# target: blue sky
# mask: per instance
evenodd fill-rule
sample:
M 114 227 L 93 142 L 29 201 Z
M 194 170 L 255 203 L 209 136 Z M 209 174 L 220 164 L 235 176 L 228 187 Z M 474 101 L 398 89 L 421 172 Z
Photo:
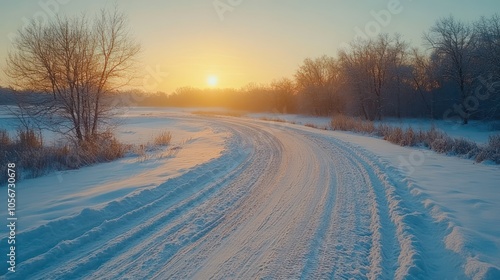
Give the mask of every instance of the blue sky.
M 168 1 L 154 0 L 134 1 L 130 0 L 114 1 L 92 0 L 41 0 L 37 1 L 17 0 L 0 0 L 0 64 L 3 68 L 10 45 L 10 35 L 23 26 L 25 21 L 34 17 L 49 19 L 53 16 L 53 11 L 67 15 L 78 15 L 84 13 L 91 16 L 105 6 L 111 8 L 117 3 L 118 8 L 127 15 L 135 38 L 142 44 L 141 62 L 145 73 L 154 71 L 163 73 L 162 78 L 147 90 L 160 90 L 169 92 L 183 86 L 206 87 L 206 77 L 213 75 L 218 77 L 220 87 L 241 87 L 250 82 L 267 83 L 279 77 L 291 77 L 304 58 L 320 56 L 324 54 L 335 56 L 339 47 L 353 39 L 359 30 L 370 35 L 378 32 L 393 33 L 398 32 L 415 46 L 420 46 L 422 34 L 440 18 L 452 15 L 466 21 L 472 21 L 483 15 L 487 17 L 500 10 L 500 0 L 471 1 L 391 0 L 367 0 L 355 1 L 327 0 L 277 0 L 273 1 L 257 0 L 190 0 Z M 223 13 L 214 7 L 231 7 Z M 5 86 L 4 75 L 0 73 L 0 85 Z M 388 6 L 397 7 L 393 14 Z

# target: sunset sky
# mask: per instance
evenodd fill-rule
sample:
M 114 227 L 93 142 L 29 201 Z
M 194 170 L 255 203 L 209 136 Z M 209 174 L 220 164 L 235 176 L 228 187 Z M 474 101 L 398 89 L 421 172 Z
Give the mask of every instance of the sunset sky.
M 139 1 L 125 0 L 117 2 L 118 8 L 128 16 L 133 35 L 142 46 L 141 60 L 144 78 L 139 81 L 136 87 L 148 91 L 160 91 L 171 92 L 179 87 L 188 86 L 201 87 L 241 87 L 251 82 L 268 83 L 277 78 L 290 77 L 305 58 L 320 56 L 324 54 L 335 56 L 338 48 L 353 40 L 360 31 L 370 35 L 380 32 L 400 33 L 415 46 L 420 46 L 422 34 L 439 18 L 452 14 L 456 17 L 467 21 L 477 19 L 482 15 L 488 16 L 500 10 L 500 0 L 469 1 L 461 0 L 432 1 L 428 0 L 369 0 L 357 1 L 319 0 L 312 1 L 286 0 L 269 1 L 261 0 L 182 0 L 176 1 L 152 0 Z M 103 7 L 113 8 L 115 1 L 89 0 L 51 0 L 29 1 L 0 0 L 0 67 L 4 67 L 12 33 L 23 26 L 24 22 L 34 17 L 44 19 L 53 17 L 53 10 L 66 15 L 93 14 Z M 7 86 L 2 72 L 0 76 L 0 86 Z

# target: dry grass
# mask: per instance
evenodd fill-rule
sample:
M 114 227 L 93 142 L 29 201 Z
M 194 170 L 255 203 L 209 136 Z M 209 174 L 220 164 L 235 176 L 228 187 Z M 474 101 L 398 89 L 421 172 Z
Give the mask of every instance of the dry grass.
M 488 141 L 489 146 L 494 152 L 499 153 L 500 153 L 500 134 L 495 134 L 497 135 L 493 135 L 489 136 L 489 143 Z
M 72 148 L 76 150 L 76 156 L 78 156 L 82 166 L 89 165 L 96 163 L 103 162 L 108 162 L 120 158 L 124 157 L 126 153 L 129 149 L 129 146 L 123 144 L 117 140 L 111 132 L 106 132 L 99 135 L 94 139 L 88 141 L 84 141 Z
M 0 147 L 5 147 L 11 145 L 12 141 L 7 131 L 3 129 L 0 129 Z
M 171 142 L 172 136 L 171 132 L 164 130 L 166 131 L 162 131 L 154 137 L 154 142 L 153 140 L 154 145 L 161 146 L 166 146 L 170 144 Z
M 319 126 L 315 124 L 311 123 L 308 123 L 304 124 L 304 126 L 313 128 L 318 129 L 324 130 L 328 130 L 328 127 L 326 126 Z
M 493 135 L 489 137 L 488 145 L 479 150 L 478 154 L 475 158 L 477 162 L 488 161 L 486 160 L 491 161 L 497 164 L 500 164 L 500 134 L 496 134 L 498 135 Z
M 121 143 L 109 132 L 99 135 L 91 141 L 83 141 L 77 144 L 64 144 L 49 146 L 44 146 L 42 135 L 32 130 L 23 130 L 17 132 L 17 138 L 11 139 L 5 131 L 0 131 L 0 153 L 2 156 L 0 159 L 0 168 L 4 168 L 9 162 L 14 162 L 18 167 L 19 174 L 22 173 L 24 178 L 32 178 L 41 176 L 56 170 L 76 169 L 85 166 L 101 162 L 108 162 L 123 157 L 129 149 L 129 146 Z M 5 182 L 4 178 L 5 174 L 0 174 L 0 182 Z
M 77 169 L 81 167 L 91 165 L 96 163 L 112 161 L 121 158 L 130 153 L 135 154 L 141 158 L 146 159 L 155 157 L 157 147 L 167 146 L 171 143 L 172 135 L 170 131 L 162 131 L 153 137 L 152 144 L 138 145 L 126 145 L 122 143 L 109 131 L 98 135 L 92 139 L 71 144 L 69 143 L 50 146 L 44 146 L 42 135 L 33 130 L 26 130 L 18 131 L 15 139 L 11 138 L 5 129 L 0 131 L 0 170 L 4 170 L 9 162 L 14 162 L 18 166 L 17 170 L 17 174 L 23 174 L 22 178 L 31 178 L 38 177 L 57 170 Z M 0 173 L 0 182 L 6 182 L 6 173 Z M 173 154 L 179 149 L 173 149 L 168 154 Z M 17 179 L 21 179 L 20 175 Z
M 350 131 L 380 136 L 385 140 L 401 146 L 425 146 L 438 153 L 452 155 L 456 155 L 461 157 L 475 159 L 478 163 L 487 160 L 500 164 L 500 135 L 491 136 L 487 145 L 481 146 L 472 141 L 462 138 L 453 138 L 433 127 L 426 131 L 414 131 L 411 127 L 407 129 L 399 127 L 395 127 L 384 124 L 376 126 L 372 122 L 346 116 L 336 116 L 331 120 L 331 125 L 334 130 Z
M 358 118 L 355 118 L 342 115 L 337 115 L 332 118 L 331 125 L 332 129 L 336 130 L 347 131 L 352 131 L 360 133 L 366 133 L 371 134 L 375 132 L 375 126 L 373 122 L 369 121 L 362 120 Z
M 454 154 L 463 156 L 468 158 L 477 157 L 477 156 L 479 152 L 479 148 L 477 144 L 476 143 L 463 138 L 457 138 L 453 140 L 453 142 L 451 152 L 452 153 Z
M 43 141 L 42 137 L 40 133 L 36 133 L 34 130 L 30 129 L 26 130 L 18 130 L 18 142 L 23 148 L 34 149 L 39 148 L 43 146 Z

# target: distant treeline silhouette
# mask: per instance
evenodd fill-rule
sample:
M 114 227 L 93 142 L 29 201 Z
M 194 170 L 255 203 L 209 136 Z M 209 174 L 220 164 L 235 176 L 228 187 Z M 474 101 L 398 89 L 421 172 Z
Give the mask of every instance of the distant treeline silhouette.
M 371 39 L 358 39 L 351 42 L 348 48 L 339 51 L 337 57 L 325 56 L 305 59 L 293 77 L 276 80 L 267 85 L 251 84 L 240 89 L 214 89 L 180 88 L 171 94 L 159 93 L 147 95 L 138 93 L 141 97 L 140 105 L 153 106 L 197 107 L 210 106 L 249 111 L 299 113 L 323 116 L 341 114 L 361 117 L 370 120 L 380 119 L 384 117 L 418 117 L 461 120 L 465 125 L 469 119 L 500 119 L 500 18 L 498 14 L 488 18 L 483 17 L 473 23 L 466 23 L 451 16 L 438 20 L 430 30 L 424 34 L 425 50 L 413 48 L 397 34 L 393 35 L 383 34 Z

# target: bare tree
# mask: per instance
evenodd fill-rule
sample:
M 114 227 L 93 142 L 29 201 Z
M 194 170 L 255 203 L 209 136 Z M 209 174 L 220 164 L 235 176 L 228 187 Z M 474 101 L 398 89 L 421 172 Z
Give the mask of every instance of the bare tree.
M 343 108 L 343 101 L 339 91 L 342 78 L 338 61 L 331 57 L 324 55 L 324 56 L 314 59 L 307 58 L 296 72 L 295 77 L 299 93 L 300 93 L 308 98 L 314 114 L 319 115 L 329 115 L 336 112 L 339 113 Z
M 467 124 L 470 116 L 470 112 L 466 103 L 467 99 L 472 93 L 472 85 L 475 73 L 474 64 L 475 57 L 474 53 L 476 46 L 477 36 L 472 26 L 456 19 L 452 16 L 438 20 L 428 33 L 425 34 L 424 37 L 437 56 L 441 57 L 444 64 L 444 72 L 445 78 L 452 81 L 458 86 L 460 94 L 460 98 L 463 112 L 460 115 L 464 124 Z
M 387 96 L 389 87 L 393 86 L 393 88 L 396 92 L 397 102 L 397 108 L 400 107 L 399 84 L 403 83 L 402 71 L 406 64 L 407 48 L 407 44 L 397 35 L 392 38 L 385 34 L 381 34 L 377 38 L 368 40 L 360 40 L 352 42 L 350 46 L 350 50 L 343 50 L 339 52 L 339 56 L 342 63 L 342 72 L 348 75 L 346 79 L 352 90 L 357 94 L 362 113 L 366 119 L 381 119 L 383 110 Z
M 387 50 L 387 65 L 389 77 L 388 76 L 388 81 L 392 89 L 396 99 L 396 103 L 395 108 L 397 117 L 401 119 L 403 96 L 407 82 L 410 79 L 411 75 L 408 58 L 408 43 L 402 40 L 401 36 L 397 33 L 391 41 Z
M 6 73 L 14 87 L 44 93 L 34 105 L 30 102 L 24 104 L 20 109 L 28 114 L 35 120 L 42 121 L 48 126 L 60 132 L 71 133 L 78 142 L 92 141 L 108 127 L 113 108 L 111 97 L 132 80 L 136 57 L 141 47 L 131 39 L 125 16 L 117 11 L 109 12 L 103 10 L 96 18 L 90 21 L 84 16 L 77 18 L 58 18 L 47 24 L 33 21 L 24 29 L 20 30 L 7 59 Z
M 439 61 L 415 48 L 413 48 L 411 52 L 410 62 L 412 74 L 410 84 L 414 91 L 418 93 L 425 107 L 431 118 L 435 118 L 435 90 L 442 86 L 439 80 Z
M 296 107 L 295 100 L 296 87 L 294 83 L 291 79 L 287 78 L 280 78 L 282 79 L 272 81 L 270 86 L 274 96 L 275 109 L 283 113 L 288 113 L 295 112 Z
M 477 90 L 487 91 L 481 96 L 489 101 L 481 103 L 481 112 L 485 118 L 500 118 L 500 91 L 498 90 L 500 83 L 500 17 L 497 13 L 489 18 L 483 17 L 478 21 L 476 22 L 475 27 L 478 37 L 478 45 L 477 56 L 482 69 L 479 69 L 479 75 L 478 79 L 481 86 L 476 87 Z
M 474 25 L 476 29 L 479 48 L 478 52 L 478 56 L 482 59 L 481 64 L 483 65 L 487 72 L 491 74 L 496 80 L 500 80 L 500 15 L 496 14 L 489 18 L 483 17 Z
M 372 83 L 369 74 L 369 70 L 372 66 L 373 62 L 366 47 L 365 48 L 367 41 L 363 40 L 358 40 L 351 42 L 350 49 L 344 49 L 339 51 L 339 58 L 343 75 L 352 95 L 356 96 L 353 101 L 352 97 L 349 101 L 356 102 L 359 109 L 359 113 L 361 113 L 365 119 L 372 119 L 371 108 L 372 103 L 371 92 Z

